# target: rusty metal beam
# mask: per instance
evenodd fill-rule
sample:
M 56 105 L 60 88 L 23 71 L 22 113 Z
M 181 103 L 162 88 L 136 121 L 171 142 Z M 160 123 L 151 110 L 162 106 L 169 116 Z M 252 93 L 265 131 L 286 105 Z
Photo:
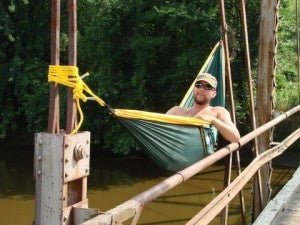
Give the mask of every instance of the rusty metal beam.
M 68 7 L 69 29 L 69 65 L 76 66 L 77 64 L 77 0 L 69 0 L 68 3 Z M 77 111 L 76 106 L 75 97 L 73 94 L 73 90 L 72 88 L 68 88 L 67 95 L 67 114 L 66 133 L 68 134 L 72 132 L 72 131 L 75 127 L 77 123 Z
M 256 157 L 244 171 L 224 190 L 207 205 L 187 223 L 187 225 L 198 224 L 204 225 L 209 224 L 222 209 L 224 206 L 229 204 L 229 203 L 247 183 L 251 179 L 258 169 L 262 166 L 267 162 L 280 155 L 293 143 L 300 138 L 300 128 L 299 128 L 288 136 L 283 142 L 276 146 L 268 150 Z
M 233 93 L 232 81 L 231 70 L 230 62 L 229 47 L 228 42 L 227 27 L 225 11 L 225 7 L 224 0 L 220 0 L 219 3 L 220 7 L 221 21 L 222 33 L 222 37 L 224 45 L 225 61 L 226 74 L 227 82 L 227 86 L 229 90 L 229 96 L 231 113 L 231 117 L 234 124 L 236 124 L 235 109 Z
M 253 93 L 252 81 L 251 68 L 250 57 L 249 44 L 248 33 L 247 22 L 246 9 L 246 5 L 245 0 L 240 0 L 240 7 L 242 26 L 244 44 L 245 58 L 245 64 L 247 76 L 248 86 L 248 91 L 250 103 L 250 118 L 251 122 L 252 130 L 255 130 L 256 128 L 255 107 Z M 260 170 L 258 170 L 256 176 L 258 187 L 258 195 L 260 206 L 262 205 L 262 196 L 261 177 Z M 257 138 L 254 138 L 253 146 L 254 154 L 255 157 L 259 155 L 258 150 Z M 246 224 L 245 211 L 244 201 L 243 203 L 241 200 L 242 210 L 242 218 L 243 224 Z
M 220 0 L 219 2 L 221 19 L 222 35 L 223 42 L 224 44 L 225 60 L 226 76 L 227 86 L 229 90 L 230 110 L 232 120 L 235 125 L 236 125 L 235 107 L 234 100 L 232 81 L 232 78 L 230 62 L 229 48 L 227 30 L 227 28 L 225 6 L 224 0 Z M 230 182 L 231 178 L 232 160 L 232 155 L 230 155 L 227 160 L 225 168 L 224 179 L 224 188 L 228 186 Z M 226 206 L 223 211 L 221 217 L 221 225 L 225 225 L 227 224 L 228 212 L 228 206 Z M 238 174 L 239 174 L 241 170 L 240 167 L 240 160 L 239 151 L 236 151 L 235 156 L 237 166 L 237 170 Z M 241 207 L 242 214 L 244 214 L 244 203 L 243 194 L 241 191 L 240 195 L 240 199 Z
M 59 44 L 60 37 L 59 39 L 60 31 L 60 0 L 52 0 L 51 23 L 51 62 L 50 60 L 51 65 L 59 65 L 59 51 L 60 43 Z M 47 131 L 50 133 L 59 133 L 60 129 L 59 118 L 59 95 L 58 84 L 51 81 L 50 86 L 50 100 L 49 105 L 48 126 Z
M 126 218 L 128 219 L 131 218 L 138 212 L 140 213 L 141 208 L 146 204 L 154 200 L 174 187 L 184 182 L 196 174 L 233 152 L 252 140 L 256 137 L 277 124 L 299 111 L 300 111 L 300 105 L 299 105 L 281 115 L 276 118 L 244 136 L 241 138 L 239 143 L 232 143 L 223 148 L 220 149 L 213 154 L 175 174 L 149 189 L 131 199 L 112 209 L 103 214 L 89 220 L 80 225 L 90 225 L 111 224 L 113 217 Z
M 299 92 L 298 97 L 298 101 L 300 101 L 300 23 L 299 19 L 300 21 L 299 12 L 299 1 L 297 0 L 295 1 L 296 7 L 296 23 L 297 39 L 297 65 L 298 69 L 297 67 L 298 81 L 298 88 Z

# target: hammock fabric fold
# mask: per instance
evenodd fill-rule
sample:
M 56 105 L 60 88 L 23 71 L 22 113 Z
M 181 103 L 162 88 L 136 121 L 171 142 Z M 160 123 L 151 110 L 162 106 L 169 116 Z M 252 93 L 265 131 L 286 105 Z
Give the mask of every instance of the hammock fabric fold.
M 159 165 L 165 169 L 175 171 L 180 170 L 202 159 L 206 156 L 213 153 L 217 135 L 217 130 L 207 122 L 196 118 L 190 117 L 175 116 L 136 110 L 120 109 L 112 109 L 100 98 L 92 92 L 82 79 L 78 76 L 78 68 L 70 66 L 55 66 L 49 65 L 49 72 L 48 81 L 62 84 L 71 87 L 76 98 L 77 107 L 80 114 L 80 121 L 72 133 L 77 132 L 83 120 L 83 114 L 80 105 L 79 99 L 85 102 L 88 98 L 83 94 L 83 90 L 102 106 L 106 106 L 111 114 L 127 129 L 129 133 L 142 147 L 149 156 Z M 219 105 L 224 107 L 225 103 L 224 66 L 224 52 L 221 40 L 214 48 L 199 72 L 199 73 L 208 72 L 215 76 L 218 81 L 217 96 L 212 102 L 213 106 Z M 180 106 L 187 108 L 193 106 L 193 89 L 196 78 L 181 102 Z
M 214 146 L 216 142 L 216 136 L 217 130 L 213 127 L 176 125 L 149 121 L 145 120 L 135 120 L 123 118 L 118 118 L 119 122 L 127 129 L 130 134 L 143 148 L 150 158 L 162 168 L 173 171 L 178 171 L 202 159 L 206 156 L 214 152 Z

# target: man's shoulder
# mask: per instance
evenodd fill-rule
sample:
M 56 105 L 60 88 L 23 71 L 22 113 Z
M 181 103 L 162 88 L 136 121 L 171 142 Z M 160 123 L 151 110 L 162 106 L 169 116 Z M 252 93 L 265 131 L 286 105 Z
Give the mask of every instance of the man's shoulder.
M 180 106 L 176 106 L 172 107 L 172 108 L 168 110 L 166 114 L 171 115 L 185 115 L 187 113 L 187 109 L 184 108 Z
M 219 114 L 228 114 L 229 112 L 227 109 L 221 106 L 215 106 L 211 108 L 214 110 Z
M 178 106 L 175 106 L 173 107 L 166 112 L 166 114 L 172 115 L 176 115 L 178 113 L 183 111 L 184 109 L 182 107 Z
M 219 111 L 227 111 L 227 109 L 221 106 L 213 106 L 212 109 Z

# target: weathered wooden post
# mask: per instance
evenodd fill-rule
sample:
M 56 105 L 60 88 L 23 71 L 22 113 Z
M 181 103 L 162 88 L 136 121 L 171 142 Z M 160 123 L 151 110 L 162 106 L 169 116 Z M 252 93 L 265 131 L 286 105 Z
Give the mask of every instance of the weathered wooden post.
M 66 132 L 60 130 L 59 121 L 59 100 L 58 85 L 52 82 L 50 85 L 50 101 L 48 127 L 48 132 L 40 133 L 35 134 L 34 173 L 34 177 L 36 181 L 35 208 L 35 225 L 74 225 L 79 224 L 92 217 L 98 215 L 98 210 L 88 209 L 87 188 L 87 176 L 89 175 L 90 151 L 90 132 L 79 132 L 72 135 L 70 134 L 77 122 L 75 100 L 71 89 L 68 90 L 67 119 Z M 59 65 L 59 45 L 60 23 L 60 0 L 52 0 L 51 37 L 51 65 Z M 76 0 L 69 0 L 69 65 L 75 66 L 77 63 L 77 57 L 76 34 L 77 30 L 76 17 Z
M 279 0 L 262 0 L 261 3 L 260 13 L 259 48 L 258 73 L 257 85 L 256 108 L 257 127 L 260 126 L 271 120 L 274 108 L 274 99 L 275 81 L 276 63 L 277 43 L 278 21 Z M 261 168 L 262 185 L 262 202 L 260 206 L 258 194 L 259 194 L 257 182 L 254 186 L 254 205 L 253 220 L 256 219 L 260 212 L 267 202 L 268 191 L 269 169 L 267 165 L 266 165 Z M 269 149 L 272 138 L 272 131 L 270 129 L 258 137 L 258 151 L 261 153 Z

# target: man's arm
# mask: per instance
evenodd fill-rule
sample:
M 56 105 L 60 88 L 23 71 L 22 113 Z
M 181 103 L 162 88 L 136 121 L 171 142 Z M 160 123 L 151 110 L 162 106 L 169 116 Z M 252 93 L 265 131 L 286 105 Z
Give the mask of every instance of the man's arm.
M 217 117 L 215 117 L 208 115 L 197 115 L 198 118 L 205 120 L 209 122 L 216 127 L 223 137 L 227 140 L 231 142 L 238 142 L 240 138 L 240 134 L 238 130 L 232 121 L 229 113 L 226 109 L 222 107 L 218 107 L 217 110 Z

